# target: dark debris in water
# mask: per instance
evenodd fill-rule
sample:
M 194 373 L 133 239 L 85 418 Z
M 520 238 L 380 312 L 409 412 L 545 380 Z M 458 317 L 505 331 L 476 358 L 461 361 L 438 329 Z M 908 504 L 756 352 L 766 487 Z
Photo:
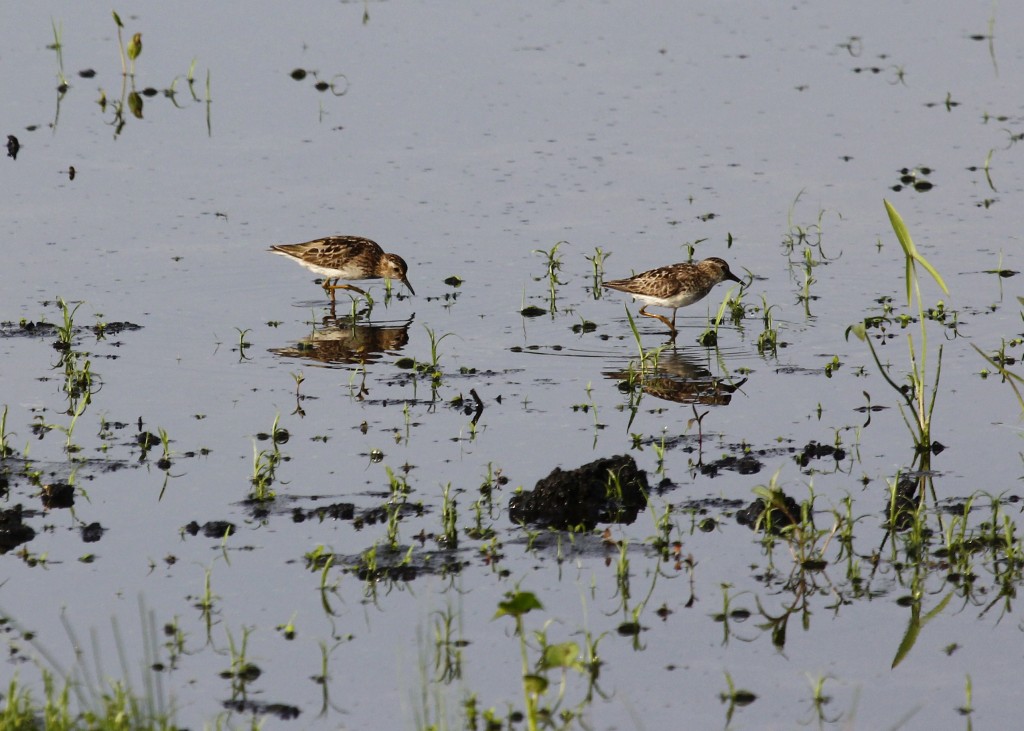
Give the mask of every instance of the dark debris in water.
M 303 522 L 314 518 L 322 522 L 326 520 L 354 520 L 356 508 L 354 504 L 349 502 L 339 502 L 324 506 L 319 506 L 307 511 L 300 508 L 294 508 L 292 515 L 294 523 Z
M 887 518 L 885 526 L 890 529 L 899 532 L 905 531 L 912 526 L 917 512 L 918 502 L 916 498 L 919 480 L 904 476 L 898 480 L 895 490 L 895 494 L 887 498 L 882 512 Z
M 824 444 L 820 444 L 812 440 L 794 457 L 795 461 L 802 467 L 807 467 L 811 460 L 820 459 L 831 457 L 837 462 L 844 460 L 846 456 L 845 450 L 840 447 Z
M 223 701 L 222 705 L 227 709 L 239 713 L 252 714 L 256 716 L 272 716 L 282 720 L 295 720 L 301 713 L 301 709 L 293 705 L 281 703 L 266 703 L 247 699 L 237 698 Z
M 57 333 L 57 327 L 51 323 L 40 321 L 41 322 L 24 321 L 17 323 L 6 321 L 0 324 L 0 337 L 14 337 L 18 336 L 41 337 L 56 337 Z
M 353 574 L 361 581 L 374 583 L 379 582 L 410 582 L 424 575 L 437 575 L 446 576 L 460 573 L 471 562 L 459 558 L 451 551 L 410 550 L 408 546 L 400 546 L 393 548 L 377 545 L 372 562 L 367 560 L 364 554 L 351 556 L 335 555 L 333 559 L 334 565 L 339 566 L 346 572 Z
M 0 496 L 13 485 L 29 483 L 39 489 L 39 496 L 45 509 L 72 507 L 74 486 L 67 483 L 71 469 L 67 463 L 59 462 L 52 463 L 30 460 L 9 453 L 3 459 L 3 469 L 0 469 Z M 98 474 L 108 474 L 130 466 L 138 466 L 130 462 L 112 458 L 96 458 L 78 457 L 73 465 L 77 481 L 92 480 Z
M 900 175 L 899 182 L 890 188 L 897 193 L 905 188 L 909 188 L 919 192 L 927 192 L 935 186 L 926 178 L 933 172 L 932 168 L 925 166 L 914 168 L 903 168 L 899 171 Z
M 812 440 L 802 447 L 798 447 L 791 445 L 779 448 L 750 450 L 742 445 L 735 445 L 731 448 L 737 453 L 726 455 L 716 460 L 700 465 L 701 475 L 714 478 L 723 470 L 730 470 L 742 475 L 751 475 L 759 473 L 764 466 L 764 459 L 789 454 L 803 468 L 808 467 L 811 461 L 831 457 L 837 462 L 844 460 L 847 455 L 843 448 L 821 443 Z
M 194 520 L 184 526 L 183 530 L 192 536 L 197 536 L 201 531 L 207 538 L 221 539 L 227 536 L 233 535 L 236 531 L 236 525 L 230 521 L 220 520 L 208 521 L 201 525 Z
M 6 553 L 21 544 L 32 540 L 35 536 L 35 532 L 32 527 L 24 523 L 24 512 L 21 504 L 17 504 L 11 508 L 0 510 L 0 554 Z
M 64 482 L 56 482 L 49 484 L 43 485 L 40 496 L 42 501 L 43 507 L 48 510 L 59 509 L 65 509 L 73 507 L 74 503 L 75 489 L 74 485 Z
M 743 475 L 749 475 L 756 474 L 761 471 L 764 463 L 752 454 L 744 454 L 740 456 L 727 455 L 713 462 L 702 465 L 700 469 L 703 476 L 716 477 L 721 470 L 731 470 Z
M 556 468 L 545 478 L 539 481 L 534 490 L 514 495 L 509 501 L 509 518 L 516 523 L 525 523 L 560 529 L 582 528 L 586 530 L 593 529 L 599 522 L 630 524 L 635 520 L 639 511 L 645 508 L 649 490 L 646 473 L 638 468 L 632 456 L 623 455 L 599 459 L 569 471 Z
M 744 509 L 737 511 L 736 516 L 737 523 L 747 526 L 753 530 L 758 529 L 763 530 L 767 529 L 776 534 L 780 533 L 786 528 L 797 524 L 801 515 L 801 508 L 795 499 L 780 492 L 771 505 L 763 498 L 759 497 Z
M 25 320 L 17 322 L 5 321 L 0 323 L 0 338 L 19 337 L 32 337 L 45 338 L 58 336 L 58 326 L 50 322 Z M 89 331 L 97 337 L 102 337 L 140 330 L 143 326 L 125 321 L 98 323 L 93 325 L 73 328 L 75 336 Z
M 84 543 L 94 543 L 100 541 L 105 530 L 99 522 L 93 522 L 81 527 L 81 536 Z

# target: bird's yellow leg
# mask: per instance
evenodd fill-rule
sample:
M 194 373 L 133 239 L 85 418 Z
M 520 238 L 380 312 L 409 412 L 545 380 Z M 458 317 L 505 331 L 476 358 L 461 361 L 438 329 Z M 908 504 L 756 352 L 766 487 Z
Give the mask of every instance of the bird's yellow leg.
M 355 286 L 346 284 L 329 284 L 325 282 L 324 285 L 325 290 L 329 290 L 331 294 L 332 299 L 334 299 L 336 290 L 340 289 L 354 291 L 364 296 L 368 295 L 364 290 Z M 339 280 L 335 279 L 336 283 Z
M 674 322 L 674 316 L 672 321 L 662 315 L 646 312 L 646 305 L 639 310 L 640 315 L 656 319 L 668 326 L 674 338 L 677 333 Z
M 332 280 L 329 278 L 325 278 L 321 285 L 325 292 L 325 293 L 329 294 L 332 303 L 335 302 L 335 295 L 333 285 L 331 284 Z M 336 281 L 336 279 L 332 281 Z

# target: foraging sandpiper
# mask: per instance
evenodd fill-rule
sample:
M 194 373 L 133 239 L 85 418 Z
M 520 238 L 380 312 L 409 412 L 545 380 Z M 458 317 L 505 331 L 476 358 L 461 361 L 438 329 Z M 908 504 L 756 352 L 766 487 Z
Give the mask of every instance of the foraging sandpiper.
M 727 262 L 717 257 L 711 257 L 696 263 L 680 263 L 649 270 L 625 279 L 602 282 L 604 287 L 625 292 L 645 303 L 639 311 L 640 315 L 660 320 L 669 327 L 672 338 L 676 336 L 675 318 L 677 309 L 696 302 L 705 297 L 715 285 L 725 280 L 743 282 L 732 273 Z M 668 307 L 674 310 L 671 321 L 664 316 L 646 312 L 648 306 Z
M 324 277 L 323 287 L 330 295 L 331 301 L 335 301 L 335 290 L 340 289 L 350 290 L 366 295 L 365 291 L 356 286 L 338 283 L 340 279 L 351 280 L 376 279 L 381 278 L 399 280 L 415 296 L 414 290 L 407 277 L 408 265 L 399 255 L 384 252 L 377 243 L 367 238 L 355 236 L 331 236 L 302 243 L 271 246 L 270 250 L 295 261 L 307 269 Z

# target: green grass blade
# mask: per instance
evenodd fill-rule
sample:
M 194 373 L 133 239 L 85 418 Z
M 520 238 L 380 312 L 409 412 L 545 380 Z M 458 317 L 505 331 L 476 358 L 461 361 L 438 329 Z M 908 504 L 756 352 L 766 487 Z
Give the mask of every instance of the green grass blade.
M 927 270 L 947 295 L 949 291 L 944 281 L 939 273 L 918 251 L 902 218 L 890 202 L 883 199 L 891 224 L 904 252 L 906 259 L 906 275 L 907 301 L 910 302 L 914 263 L 919 263 Z

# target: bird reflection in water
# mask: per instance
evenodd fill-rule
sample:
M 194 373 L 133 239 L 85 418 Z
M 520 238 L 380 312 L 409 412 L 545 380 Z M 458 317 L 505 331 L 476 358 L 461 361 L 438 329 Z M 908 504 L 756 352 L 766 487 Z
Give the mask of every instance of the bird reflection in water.
M 385 353 L 399 351 L 406 346 L 409 340 L 409 327 L 413 320 L 413 316 L 401 324 L 379 325 L 355 323 L 350 320 L 324 317 L 324 326 L 316 329 L 308 336 L 298 341 L 294 346 L 269 349 L 275 355 L 306 360 L 327 365 L 338 364 L 361 364 L 380 360 Z
M 728 382 L 715 376 L 703 365 L 677 352 L 662 352 L 658 358 L 656 367 L 650 368 L 641 374 L 637 371 L 607 371 L 603 373 L 604 377 L 621 381 L 628 389 L 631 378 L 645 393 L 657 398 L 682 404 L 727 405 L 731 402 L 732 394 L 746 382 L 745 378 L 737 382 Z

